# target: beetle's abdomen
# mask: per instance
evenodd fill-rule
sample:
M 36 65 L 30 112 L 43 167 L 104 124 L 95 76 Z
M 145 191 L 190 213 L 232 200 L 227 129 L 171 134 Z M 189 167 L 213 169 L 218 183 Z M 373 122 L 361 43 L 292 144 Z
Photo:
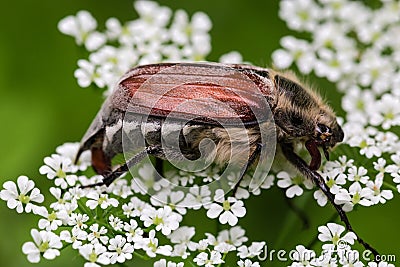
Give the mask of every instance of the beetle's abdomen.
M 260 137 L 259 126 L 247 128 L 231 126 L 229 127 L 216 127 L 203 124 L 187 123 L 182 120 L 166 120 L 162 118 L 152 117 L 146 118 L 142 115 L 135 114 L 135 116 L 131 115 L 123 121 L 118 121 L 114 124 L 105 127 L 102 149 L 107 158 L 112 159 L 116 154 L 123 153 L 129 157 L 149 146 L 162 148 L 155 156 L 165 160 L 180 162 L 183 160 L 193 161 L 198 160 L 203 160 L 207 162 L 215 162 L 216 164 L 223 165 L 230 161 L 241 162 L 247 161 L 249 155 L 260 141 Z

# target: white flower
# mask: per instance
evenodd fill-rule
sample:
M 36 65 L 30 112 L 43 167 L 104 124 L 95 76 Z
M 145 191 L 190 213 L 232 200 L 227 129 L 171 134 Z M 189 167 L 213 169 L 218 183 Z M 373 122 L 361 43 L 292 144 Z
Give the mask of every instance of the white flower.
M 166 256 L 170 256 L 172 253 L 172 247 L 169 245 L 159 246 L 159 244 L 158 240 L 155 236 L 156 233 L 154 229 L 149 232 L 149 236 L 150 237 L 141 239 L 139 242 L 135 243 L 135 248 L 142 249 L 145 251 L 148 256 L 154 258 L 158 254 Z
M 185 194 L 181 191 L 177 191 L 171 192 L 171 191 L 167 189 L 159 192 L 151 197 L 150 202 L 155 206 L 162 206 L 167 205 L 171 207 L 173 211 L 174 210 L 178 212 L 183 215 L 186 214 L 186 209 L 184 203 L 183 205 L 183 200 L 185 196 Z
M 188 60 L 193 61 L 204 61 L 206 56 L 210 53 L 211 49 L 211 43 L 210 36 L 208 35 L 196 35 L 192 37 L 192 45 L 187 45 L 183 47 L 182 52 L 183 57 Z
M 370 117 L 374 110 L 374 106 L 376 105 L 376 98 L 372 92 L 368 90 L 361 90 L 358 86 L 354 86 L 348 90 L 342 99 L 342 107 L 347 113 L 346 118 L 348 121 L 352 121 L 360 123 L 364 125 L 368 122 Z
M 193 261 L 199 266 L 212 267 L 219 264 L 224 263 L 223 259 L 222 261 L 222 256 L 220 252 L 215 251 L 211 251 L 210 254 L 210 256 L 208 253 L 204 252 L 199 253 L 194 259 Z
M 189 188 L 189 192 L 187 193 L 185 198 L 183 202 L 183 206 L 184 205 L 188 208 L 196 210 L 200 209 L 203 205 L 206 209 L 211 203 L 211 191 L 210 191 L 208 186 L 204 185 L 200 187 L 199 186 L 195 184 Z
M 314 1 L 310 0 L 301 0 L 297 1 L 285 0 L 280 2 L 279 16 L 285 21 L 287 22 L 289 28 L 300 31 L 303 30 L 312 31 L 316 26 L 318 22 L 319 24 L 318 18 L 320 18 L 320 11 L 318 5 Z
M 76 142 L 74 143 L 70 143 L 68 142 L 61 145 L 56 148 L 56 152 L 62 157 L 70 159 L 74 167 L 77 167 L 79 171 L 84 171 L 88 168 L 87 167 L 91 165 L 91 154 L 90 150 L 83 151 L 78 160 L 76 157 L 78 151 L 80 147 L 80 143 Z M 76 165 L 75 164 L 75 160 L 77 160 Z
M 319 59 L 320 60 L 316 60 L 314 69 L 317 76 L 322 77 L 326 77 L 329 81 L 333 82 L 337 82 L 353 68 L 354 68 L 353 58 L 357 57 L 355 52 L 354 54 L 353 51 L 335 52 L 329 49 L 321 49 L 318 51 Z M 320 30 L 325 30 L 324 28 Z
M 177 244 L 173 246 L 173 250 L 171 254 L 171 256 L 175 257 L 179 257 L 183 259 L 187 259 L 187 258 L 190 254 L 186 245 L 184 244 Z
M 369 176 L 366 175 L 368 171 L 367 170 L 367 169 L 362 166 L 361 166 L 357 168 L 356 166 L 352 166 L 348 171 L 349 175 L 348 173 L 347 179 L 350 181 L 354 181 L 355 183 L 359 183 L 366 184 L 369 180 Z
M 31 234 L 34 242 L 25 242 L 22 248 L 23 253 L 27 255 L 28 261 L 33 262 L 31 263 L 36 263 L 40 261 L 40 255 L 47 259 L 51 260 L 60 255 L 59 249 L 63 248 L 60 240 L 59 236 L 58 236 L 52 232 L 46 231 L 39 231 L 35 229 L 31 229 Z
M 57 201 L 50 204 L 50 208 L 51 208 L 54 210 L 60 210 L 64 209 L 66 203 L 69 203 L 72 199 L 72 195 L 68 192 L 63 193 L 61 189 L 60 188 L 52 187 L 49 190 L 51 194 L 55 197 Z
M 391 154 L 396 153 L 399 149 L 400 147 L 399 138 L 395 133 L 391 132 L 378 132 L 375 136 L 376 144 L 377 142 L 377 147 L 383 152 L 389 153 Z M 380 160 L 379 158 L 378 161 Z
M 350 187 L 348 192 L 345 188 L 340 189 L 339 193 L 335 195 L 335 203 L 339 205 L 345 204 L 342 206 L 343 210 L 347 212 L 352 210 L 354 206 L 355 205 L 359 204 L 364 206 L 368 206 L 372 205 L 371 198 L 373 195 L 373 191 L 369 188 L 361 188 L 361 187 L 360 183 L 353 183 Z
M 144 195 L 150 189 L 152 189 L 155 184 L 154 176 L 154 169 L 153 165 L 149 164 L 143 164 L 139 169 L 138 171 L 139 177 L 135 177 L 132 179 L 132 183 L 131 185 L 132 189 L 135 193 L 139 193 Z
M 319 232 L 318 239 L 323 242 L 330 242 L 333 244 L 334 248 L 338 247 L 338 249 L 344 249 L 348 248 L 348 244 L 354 244 L 354 241 L 357 240 L 357 236 L 352 232 L 347 232 L 342 238 L 341 236 L 344 231 L 345 231 L 345 227 L 341 225 L 334 223 L 329 223 L 325 226 L 319 226 L 318 229 Z M 328 248 L 326 247 L 322 246 L 324 247 L 322 248 Z
M 35 213 L 39 207 L 31 202 L 42 203 L 44 200 L 44 196 L 41 194 L 39 189 L 35 187 L 35 183 L 26 176 L 19 176 L 17 180 L 17 184 L 12 181 L 6 181 L 3 185 L 4 189 L 0 191 L 0 198 L 5 201 L 7 201 L 8 208 L 13 209 L 15 208 L 18 213 L 22 213 L 24 211 L 28 213 L 33 211 Z
M 77 180 L 77 176 L 73 174 L 68 173 L 73 173 L 77 171 L 77 167 L 73 165 L 71 159 L 66 157 L 63 157 L 57 154 L 53 154 L 51 157 L 47 157 L 43 160 L 46 165 L 41 166 L 39 170 L 40 174 L 45 174 L 50 179 L 55 179 L 55 186 L 59 186 L 63 189 L 65 189 L 69 186 L 74 186 Z
M 230 188 L 236 188 L 235 195 L 231 195 L 234 197 L 238 200 L 247 199 L 250 197 L 249 186 L 250 182 L 252 178 L 248 175 L 243 176 L 239 184 L 240 174 L 240 172 L 231 172 L 227 177 Z M 236 185 L 237 183 L 237 188 L 236 186 Z
M 257 256 L 261 254 L 265 248 L 265 242 L 252 242 L 252 244 L 248 247 L 244 245 L 240 246 L 237 250 L 238 251 L 237 256 L 238 256 L 243 259 L 246 258 L 252 258 Z
M 86 203 L 86 206 L 93 210 L 94 209 L 98 206 L 102 207 L 100 208 L 102 209 L 106 209 L 110 206 L 117 207 L 118 205 L 119 204 L 117 199 L 113 198 L 109 198 L 109 195 L 107 194 L 100 194 L 95 191 L 92 191 L 87 194 L 87 198 L 89 198 Z
M 143 211 L 152 206 L 149 205 L 149 204 L 143 201 L 136 197 L 132 197 L 130 200 L 130 202 L 122 205 L 122 210 L 124 211 L 124 215 L 128 217 L 139 217 L 141 216 Z
M 99 227 L 99 224 L 95 223 L 90 226 L 89 229 L 91 232 L 88 234 L 87 239 L 89 241 L 93 244 L 95 244 L 99 243 L 99 241 L 104 244 L 107 244 L 109 237 L 105 235 L 108 231 L 104 226 Z
M 123 222 L 120 218 L 113 215 L 110 215 L 109 218 L 109 223 L 111 226 L 112 227 L 117 231 L 118 231 L 122 230 L 124 225 L 123 226 Z
M 111 264 L 115 264 L 116 262 L 121 263 L 126 262 L 124 261 L 132 259 L 132 255 L 134 250 L 134 248 L 132 244 L 126 242 L 126 240 L 123 236 L 119 235 L 118 235 L 114 237 L 116 238 L 111 238 L 109 241 L 108 251 L 109 250 L 108 256 L 110 257 L 110 262 Z
M 361 85 L 366 86 L 371 86 L 373 91 L 379 94 L 383 93 L 389 89 L 391 77 L 395 72 L 393 68 L 393 64 L 390 59 L 386 56 L 382 55 L 373 49 L 369 49 L 362 54 L 360 62 L 358 65 L 357 70 L 360 74 L 359 75 L 359 81 Z M 396 102 L 395 100 L 390 102 Z
M 299 185 L 303 184 L 307 189 L 309 189 L 313 188 L 313 184 L 311 180 L 304 177 L 305 176 L 298 175 L 291 177 L 289 173 L 282 171 L 277 174 L 277 176 L 278 180 L 277 185 L 282 188 L 287 188 L 286 192 L 286 196 L 289 198 L 293 198 L 295 196 L 299 196 L 303 194 L 303 188 Z
M 177 229 L 171 233 L 168 237 L 170 239 L 172 243 L 177 244 L 182 244 L 189 248 L 189 250 L 194 251 L 196 248 L 196 243 L 191 240 L 195 234 L 195 229 L 194 227 L 182 226 Z
M 179 223 L 182 219 L 182 216 L 177 213 L 173 212 L 169 206 L 165 206 L 165 207 L 157 209 L 148 209 L 144 210 L 140 218 L 144 223 L 144 227 L 148 227 L 155 224 L 157 231 L 161 231 L 165 235 L 170 235 L 171 231 L 175 230 L 179 227 Z
M 245 261 L 241 260 L 238 261 L 237 264 L 239 267 L 260 267 L 260 266 L 259 262 L 254 262 L 254 264 L 251 260 L 247 259 Z
M 104 67 L 102 68 L 103 72 L 99 74 L 99 70 L 93 63 L 83 59 L 79 59 L 77 64 L 78 64 L 79 69 L 75 70 L 74 75 L 80 87 L 84 88 L 89 86 L 92 82 L 93 83 L 100 88 L 104 88 L 107 84 L 107 80 L 109 79 L 106 72 L 103 71 L 107 70 Z M 106 74 L 106 76 L 100 75 L 102 74 Z M 107 64 L 108 68 L 111 68 L 108 66 Z
M 238 217 L 244 217 L 246 213 L 246 209 L 243 205 L 243 202 L 233 197 L 228 197 L 226 200 L 224 196 L 224 191 L 221 189 L 217 189 L 215 193 L 214 200 L 218 203 L 212 203 L 209 208 L 207 212 L 207 216 L 212 219 L 219 217 L 219 222 L 223 224 L 230 223 L 228 224 L 232 226 L 236 225 L 238 221 Z
M 41 207 L 43 208 L 38 209 L 38 214 L 46 218 L 44 220 L 43 218 L 39 220 L 38 225 L 40 229 L 45 229 L 48 231 L 53 231 L 55 230 L 65 222 L 65 225 L 68 221 L 68 214 L 65 210 L 57 211 L 59 212 L 52 211 L 50 214 L 48 211 L 45 207 Z
M 132 195 L 133 193 L 129 185 L 128 186 L 128 181 L 125 179 L 119 179 L 115 181 L 107 188 L 107 192 L 110 193 L 111 193 L 119 197 L 126 199 L 127 197 Z
M 99 243 L 95 244 L 86 244 L 79 247 L 79 253 L 89 262 L 85 263 L 84 267 L 99 267 L 101 266 L 95 263 L 99 263 L 103 265 L 107 265 L 110 264 L 110 260 L 107 254 L 107 248 Z
M 315 57 L 312 46 L 306 41 L 297 39 L 291 36 L 285 36 L 279 41 L 284 49 L 279 49 L 273 52 L 272 57 L 274 63 L 277 67 L 281 69 L 285 69 L 289 67 L 295 62 L 298 67 L 302 73 L 309 73 L 314 67 Z
M 154 26 L 155 27 L 164 27 L 169 22 L 171 15 L 171 10 L 167 7 L 161 6 L 157 3 L 153 1 L 135 1 L 134 3 L 134 7 L 137 12 L 142 20 L 142 21 L 146 22 L 148 27 Z
M 88 215 L 86 214 L 76 213 L 72 213 L 68 222 L 68 225 L 73 226 L 75 226 L 79 228 L 80 229 L 86 229 L 87 227 L 87 225 L 85 223 L 90 219 Z
M 398 98 L 394 97 L 390 94 L 386 94 L 375 104 L 376 108 L 371 116 L 370 123 L 375 126 L 381 125 L 383 129 L 387 130 L 391 128 L 392 126 L 396 126 L 400 125 L 400 102 Z
M 129 223 L 125 222 L 124 227 L 125 232 L 126 230 L 127 241 L 135 243 L 140 241 L 143 237 L 143 231 L 139 226 L 138 228 L 138 224 L 135 220 L 131 219 Z
M 95 50 L 105 43 L 106 39 L 105 36 L 95 31 L 97 27 L 97 22 L 89 12 L 82 10 L 77 13 L 76 17 L 72 16 L 68 16 L 60 21 L 58 25 L 58 29 L 63 33 L 75 37 L 76 42 L 78 45 L 85 44 L 86 49 L 91 51 Z
M 374 169 L 378 171 L 377 177 L 379 177 L 383 178 L 386 171 L 387 173 L 388 171 L 388 169 L 386 167 L 386 160 L 382 158 L 380 158 L 375 162 L 373 162 Z
M 232 245 L 225 242 L 221 242 L 215 246 L 214 249 L 214 250 L 219 252 L 223 254 L 226 254 L 230 252 L 231 251 L 237 250 L 236 249 L 236 247 Z
M 225 242 L 233 245 L 236 247 L 238 247 L 243 244 L 243 243 L 248 241 L 248 239 L 245 235 L 245 230 L 239 226 L 234 226 L 228 230 L 224 230 L 219 233 L 217 238 L 219 243 L 220 242 Z
M 60 236 L 61 240 L 62 240 L 68 243 L 72 243 L 72 248 L 76 249 L 82 246 L 82 241 L 86 240 L 88 236 L 86 232 L 77 227 L 73 227 L 71 230 L 71 232 L 67 230 L 65 230 L 61 231 Z
M 371 196 L 371 200 L 373 204 L 381 203 L 383 204 L 387 202 L 385 201 L 392 199 L 393 197 L 393 192 L 390 190 L 381 190 L 381 187 L 383 183 L 383 176 L 377 176 L 374 181 L 368 181 L 366 185 L 369 188 L 373 191 L 373 195 Z
M 170 32 L 171 38 L 174 43 L 181 45 L 185 45 L 190 43 L 194 40 L 199 36 L 208 35 L 208 31 L 210 30 L 212 26 L 211 22 L 209 18 L 206 14 L 202 12 L 198 12 L 194 13 L 190 24 L 187 13 L 183 10 L 176 10 L 173 21 L 171 25 Z
M 324 178 L 328 187 L 333 194 L 336 194 L 342 186 L 346 184 L 346 176 L 341 169 L 343 168 L 338 167 L 340 168 L 335 168 L 327 172 L 322 173 L 322 175 Z

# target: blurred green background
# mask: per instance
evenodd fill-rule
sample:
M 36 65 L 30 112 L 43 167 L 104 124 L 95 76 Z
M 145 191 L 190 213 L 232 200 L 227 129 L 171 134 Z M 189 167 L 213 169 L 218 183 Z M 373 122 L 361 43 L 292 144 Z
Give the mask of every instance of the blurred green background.
M 91 89 L 80 89 L 73 76 L 80 53 L 72 38 L 63 35 L 56 30 L 59 19 L 83 9 L 90 11 L 102 27 L 106 19 L 113 16 L 123 21 L 134 19 L 137 17 L 130 0 L 86 0 L 54 1 L 46 0 L 38 1 L 19 0 L 3 2 L 0 20 L 1 35 L 0 50 L 0 152 L 0 184 L 7 180 L 16 180 L 19 175 L 28 175 L 47 196 L 51 182 L 39 175 L 38 170 L 45 156 L 50 155 L 58 145 L 68 141 L 79 141 L 103 101 L 101 92 Z M 278 1 L 217 1 L 213 0 L 191 1 L 159 1 L 174 9 L 183 8 L 191 14 L 196 11 L 205 11 L 213 20 L 212 39 L 212 52 L 208 59 L 215 61 L 223 54 L 232 50 L 240 51 L 246 60 L 261 66 L 269 65 L 271 52 L 279 47 L 279 38 L 291 33 L 277 16 Z M 301 243 L 306 245 L 317 233 L 317 226 L 326 223 L 335 211 L 330 206 L 323 208 L 318 207 L 310 193 L 296 200 L 296 204 L 302 207 L 310 217 L 311 227 L 307 230 L 302 230 L 302 224 L 285 203 L 282 192 L 275 187 L 247 201 L 248 215 L 242 221 L 251 240 L 266 240 L 269 249 L 290 249 Z M 397 195 L 394 200 L 385 205 L 362 209 L 349 215 L 354 227 L 363 238 L 372 244 L 383 254 L 395 254 L 400 259 L 399 247 L 400 233 L 398 226 L 400 201 Z M 31 266 L 21 251 L 22 243 L 31 240 L 30 229 L 36 227 L 38 218 L 31 215 L 20 215 L 6 207 L 6 203 L 2 201 L 0 205 L 0 265 L 10 267 Z M 76 252 L 67 249 L 54 261 L 43 260 L 36 266 L 83 266 L 83 262 Z M 339 95 L 333 91 L 332 85 L 315 77 L 311 79 L 318 87 L 331 90 L 326 94 L 336 109 L 340 104 Z M 193 223 L 206 215 L 202 213 L 187 217 L 187 224 Z M 274 261 L 271 265 L 284 267 L 285 263 Z M 126 266 L 144 266 L 140 261 Z M 210 227 L 209 219 L 200 219 L 205 221 L 204 227 Z

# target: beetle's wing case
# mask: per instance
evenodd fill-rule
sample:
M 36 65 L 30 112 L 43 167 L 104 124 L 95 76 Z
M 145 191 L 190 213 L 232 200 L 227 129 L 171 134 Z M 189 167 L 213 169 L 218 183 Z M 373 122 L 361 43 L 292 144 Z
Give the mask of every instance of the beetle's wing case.
M 216 122 L 231 125 L 243 124 L 254 125 L 271 119 L 270 108 L 274 106 L 276 101 L 276 91 L 274 85 L 269 76 L 268 70 L 245 65 L 230 65 L 206 63 L 193 63 L 175 64 L 163 63 L 136 67 L 125 74 L 117 84 L 116 89 L 106 100 L 82 139 L 77 159 L 81 152 L 90 149 L 92 153 L 92 164 L 97 173 L 103 173 L 111 170 L 111 158 L 118 153 L 122 153 L 122 120 L 127 124 L 143 126 L 154 126 L 154 122 L 148 123 L 142 120 L 143 115 L 161 119 L 165 118 L 169 115 L 179 120 L 189 119 L 196 123 L 212 125 Z M 148 138 L 147 130 L 142 130 L 143 134 Z M 133 121 L 131 116 L 126 116 L 127 113 L 134 114 Z M 180 105 L 188 101 L 190 105 Z
M 269 120 L 271 115 L 265 105 L 267 99 L 269 105 L 273 102 L 276 91 L 266 69 L 248 67 L 244 65 L 231 65 L 204 63 L 193 63 L 171 64 L 162 64 L 148 65 L 135 68 L 122 77 L 111 99 L 112 106 L 131 112 L 160 117 L 172 116 L 178 119 L 190 119 L 196 122 L 201 122 L 213 125 L 217 121 L 226 125 L 238 123 L 238 117 L 243 124 L 254 124 Z M 263 70 L 265 75 L 256 74 Z

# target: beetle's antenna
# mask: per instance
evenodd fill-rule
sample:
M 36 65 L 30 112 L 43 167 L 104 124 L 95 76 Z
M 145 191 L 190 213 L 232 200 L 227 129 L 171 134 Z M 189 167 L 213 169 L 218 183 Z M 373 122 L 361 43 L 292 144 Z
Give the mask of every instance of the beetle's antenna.
M 316 171 L 312 171 L 308 166 L 304 160 L 300 158 L 297 154 L 294 153 L 292 145 L 287 143 L 281 145 L 282 151 L 287 159 L 305 176 L 313 181 L 316 186 L 321 189 L 328 199 L 338 212 L 340 218 L 344 223 L 348 231 L 354 232 L 357 237 L 358 242 L 364 246 L 364 248 L 371 251 L 375 257 L 380 255 L 379 254 L 376 249 L 375 249 L 357 235 L 357 234 L 353 229 L 346 214 L 343 210 L 341 206 L 337 205 L 334 201 L 335 197 L 330 191 L 323 178 Z

